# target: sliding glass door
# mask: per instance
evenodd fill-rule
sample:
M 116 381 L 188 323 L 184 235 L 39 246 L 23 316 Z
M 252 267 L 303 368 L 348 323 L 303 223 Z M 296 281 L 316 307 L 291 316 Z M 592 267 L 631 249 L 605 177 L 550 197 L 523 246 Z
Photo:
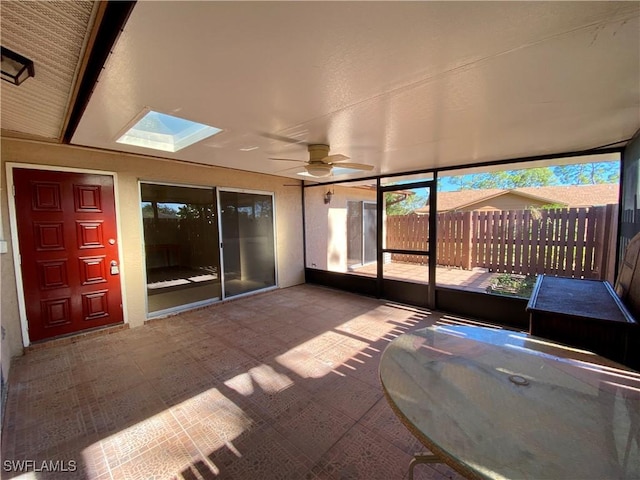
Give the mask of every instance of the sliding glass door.
M 276 286 L 276 271 L 274 231 L 274 208 L 273 194 L 267 193 L 230 190 L 218 190 L 220 213 L 220 226 L 222 255 L 224 296 L 228 297 Z
M 141 204 L 145 249 L 148 313 L 152 316 L 165 313 L 188 306 L 194 306 L 211 302 L 221 298 L 221 284 L 219 262 L 217 211 L 215 203 L 214 189 L 145 183 L 141 183 Z
M 352 270 L 371 263 L 376 262 L 376 241 L 377 207 L 375 202 L 365 201 L 347 201 L 347 266 Z
M 148 315 L 153 317 L 210 303 L 225 298 L 276 286 L 276 271 L 274 230 L 274 201 L 272 193 L 239 191 L 228 189 L 217 190 L 212 187 L 198 187 L 140 183 L 147 286 Z
M 377 257 L 376 237 L 377 233 L 377 206 L 375 202 L 363 202 L 363 264 L 369 264 L 376 261 Z

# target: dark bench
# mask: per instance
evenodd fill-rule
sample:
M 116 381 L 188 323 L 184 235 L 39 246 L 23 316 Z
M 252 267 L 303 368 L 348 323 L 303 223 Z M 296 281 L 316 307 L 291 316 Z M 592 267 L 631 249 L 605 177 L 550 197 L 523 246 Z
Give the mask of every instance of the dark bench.
M 640 328 L 636 320 L 640 311 L 640 234 L 633 238 L 626 250 L 624 260 L 614 289 L 607 281 L 556 277 L 539 275 L 527 308 L 530 319 L 529 334 L 545 338 L 590 351 L 636 369 L 640 369 Z

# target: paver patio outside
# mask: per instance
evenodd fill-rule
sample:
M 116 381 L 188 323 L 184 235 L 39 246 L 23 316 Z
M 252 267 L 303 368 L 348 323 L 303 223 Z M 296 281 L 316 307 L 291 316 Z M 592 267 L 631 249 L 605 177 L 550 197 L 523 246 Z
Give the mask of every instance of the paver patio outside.
M 470 270 L 464 270 L 459 268 L 436 266 L 436 273 L 437 285 L 465 290 L 485 293 L 492 282 L 499 274 L 493 273 L 484 268 L 477 267 Z M 428 283 L 428 266 L 416 264 L 399 262 L 385 263 L 383 270 L 385 278 L 400 280 L 419 283 Z M 351 273 L 361 275 L 372 276 L 376 276 L 377 272 L 377 263 L 371 263 L 354 269 Z

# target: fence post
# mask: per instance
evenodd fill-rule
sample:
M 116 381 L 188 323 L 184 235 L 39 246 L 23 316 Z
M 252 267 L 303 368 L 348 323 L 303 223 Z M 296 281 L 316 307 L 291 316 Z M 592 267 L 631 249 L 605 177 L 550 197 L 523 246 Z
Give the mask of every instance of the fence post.
M 471 270 L 471 251 L 472 247 L 471 238 L 471 213 L 472 212 L 468 211 L 463 212 L 462 231 L 462 268 L 466 270 Z
M 606 221 L 606 206 L 598 206 L 592 208 L 595 213 L 596 223 L 596 227 L 594 253 L 594 269 L 597 273 L 597 279 L 604 280 L 606 275 L 606 267 L 607 261 L 606 257 L 609 253 L 604 250 L 605 244 L 605 238 L 607 234 L 608 224 Z
M 605 275 L 605 279 L 614 285 L 615 279 L 615 267 L 618 260 L 616 257 L 617 229 L 619 210 L 619 204 L 606 204 L 607 230 L 608 234 L 607 248 L 604 254 L 607 260 L 605 268 L 603 272 Z

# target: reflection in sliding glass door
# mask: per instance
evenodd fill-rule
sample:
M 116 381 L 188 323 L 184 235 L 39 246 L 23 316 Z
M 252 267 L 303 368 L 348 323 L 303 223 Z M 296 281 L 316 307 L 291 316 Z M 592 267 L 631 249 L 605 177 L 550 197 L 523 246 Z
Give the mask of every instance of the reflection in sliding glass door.
M 204 304 L 221 298 L 221 289 L 219 265 L 218 232 L 214 189 L 141 183 L 141 195 L 147 283 L 148 312 L 152 316 L 194 305 Z
M 224 297 L 233 296 L 275 286 L 276 282 L 273 195 L 268 193 L 250 193 L 238 191 L 219 190 L 220 219 L 222 246 L 222 262 L 224 273 Z

